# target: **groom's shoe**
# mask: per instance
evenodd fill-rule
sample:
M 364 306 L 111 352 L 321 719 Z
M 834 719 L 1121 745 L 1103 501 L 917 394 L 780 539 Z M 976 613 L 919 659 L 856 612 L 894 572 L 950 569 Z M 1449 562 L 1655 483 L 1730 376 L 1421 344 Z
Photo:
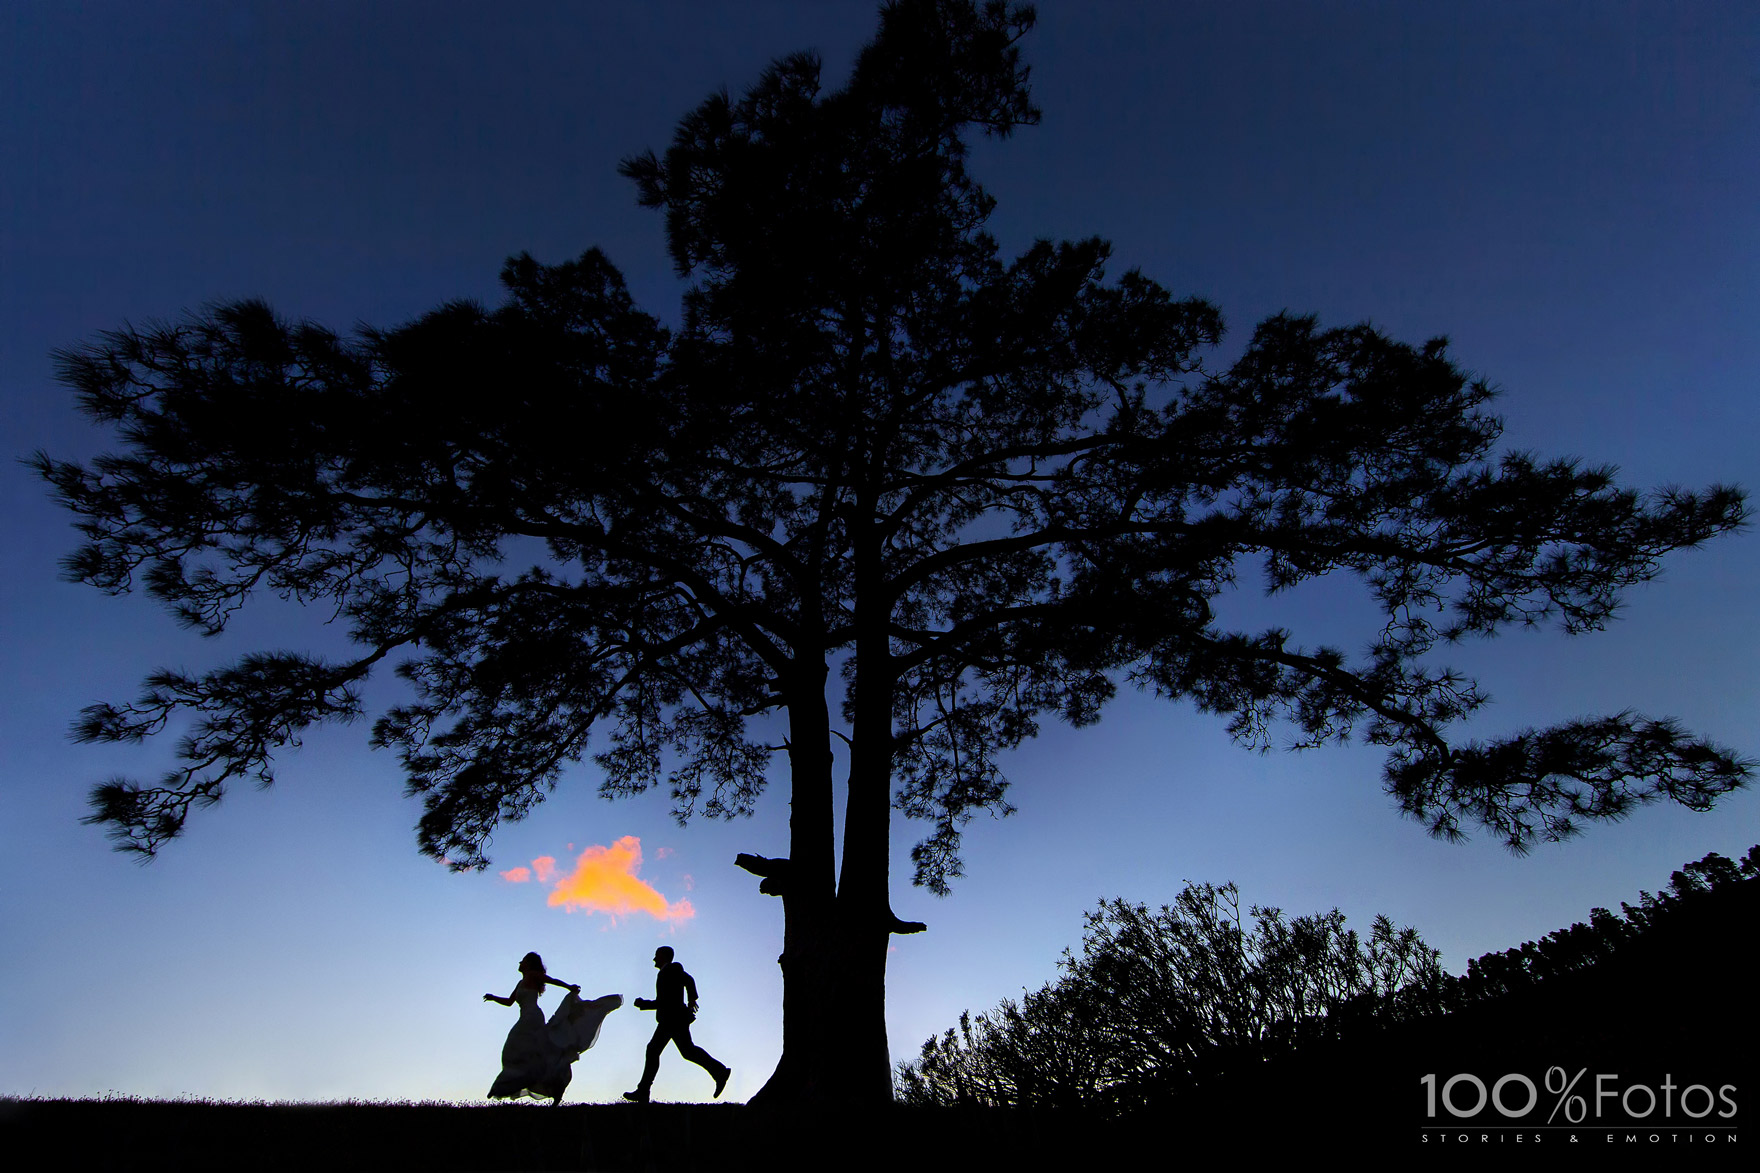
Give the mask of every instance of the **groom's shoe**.
M 715 1078 L 714 1092 L 712 1098 L 719 1098 L 723 1091 L 731 1074 L 731 1068 L 723 1065 L 720 1072 Z
M 623 1098 L 628 1101 L 636 1103 L 645 1103 L 649 1102 L 649 1093 L 647 1088 L 639 1088 L 637 1089 L 623 1093 Z

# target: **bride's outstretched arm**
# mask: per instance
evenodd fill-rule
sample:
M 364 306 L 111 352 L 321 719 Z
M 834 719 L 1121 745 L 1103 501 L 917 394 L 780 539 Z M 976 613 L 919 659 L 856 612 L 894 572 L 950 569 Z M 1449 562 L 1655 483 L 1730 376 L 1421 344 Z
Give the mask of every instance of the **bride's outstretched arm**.
M 575 984 L 565 982 L 550 976 L 546 975 L 545 980 L 548 983 L 569 990 L 577 995 L 580 993 L 580 987 Z
M 486 1001 L 492 1001 L 510 1007 L 514 1005 L 515 1001 L 511 994 L 507 997 L 503 997 L 489 993 L 485 993 L 482 998 Z

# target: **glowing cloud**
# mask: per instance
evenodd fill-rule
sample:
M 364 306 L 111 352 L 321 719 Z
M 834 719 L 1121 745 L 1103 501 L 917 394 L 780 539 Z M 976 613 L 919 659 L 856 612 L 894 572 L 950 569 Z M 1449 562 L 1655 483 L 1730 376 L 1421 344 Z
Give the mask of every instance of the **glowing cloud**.
M 570 911 L 601 912 L 615 919 L 641 912 L 663 921 L 681 921 L 694 917 L 694 908 L 687 899 L 671 902 L 638 876 L 643 857 L 639 838 L 625 835 L 609 846 L 588 846 L 575 860 L 572 871 L 564 874 L 553 857 L 545 856 L 533 860 L 531 868 L 517 867 L 499 874 L 511 882 L 524 882 L 535 876 L 539 882 L 552 885 L 546 903 Z M 687 876 L 686 888 L 693 886 Z

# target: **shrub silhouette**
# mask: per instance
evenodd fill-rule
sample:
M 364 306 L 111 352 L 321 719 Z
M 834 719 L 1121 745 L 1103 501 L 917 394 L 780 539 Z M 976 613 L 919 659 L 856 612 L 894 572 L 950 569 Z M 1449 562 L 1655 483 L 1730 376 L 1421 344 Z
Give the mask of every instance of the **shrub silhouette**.
M 1560 1051 L 1599 1040 L 1591 1005 L 1620 1016 L 1619 1051 L 1627 1061 L 1717 1057 L 1720 1047 L 1656 1048 L 1669 1031 L 1662 1018 L 1643 1031 L 1628 987 L 1667 981 L 1697 969 L 1705 944 L 1749 922 L 1760 881 L 1760 845 L 1738 863 L 1713 853 L 1672 873 L 1668 889 L 1621 905 L 1620 914 L 1596 907 L 1587 921 L 1469 961 L 1465 975 L 1450 976 L 1416 931 L 1377 916 L 1366 940 L 1347 927 L 1340 911 L 1286 919 L 1280 909 L 1254 906 L 1243 916 L 1236 885 L 1191 884 L 1159 912 L 1115 898 L 1088 914 L 1081 955 L 1065 950 L 1059 979 L 976 1017 L 962 1013 L 958 1027 L 925 1042 L 918 1058 L 895 1071 L 899 1099 L 918 1105 L 1081 1109 L 1115 1115 L 1191 1092 L 1197 1105 L 1217 1101 L 1217 1088 L 1256 1086 L 1296 1070 L 1281 1063 L 1303 1053 L 1335 1072 L 1384 1073 L 1414 1055 L 1431 1064 L 1525 1061 L 1537 1045 Z M 1488 1041 L 1481 1036 L 1493 1025 L 1505 1037 Z
M 1386 916 L 1376 917 L 1367 939 L 1347 927 L 1341 911 L 1289 918 L 1278 908 L 1253 906 L 1243 914 L 1237 885 L 1191 884 L 1158 911 L 1117 898 L 1089 912 L 1081 955 L 1065 952 L 1060 979 L 975 1019 L 963 1013 L 958 1028 L 925 1042 L 919 1059 L 898 1068 L 899 1095 L 906 1103 L 1126 1110 L 1145 1099 L 1189 1089 L 1232 1067 L 1282 1053 L 1368 1014 L 1411 1013 L 1433 1005 L 1444 979 L 1437 957 L 1412 928 L 1397 930 Z

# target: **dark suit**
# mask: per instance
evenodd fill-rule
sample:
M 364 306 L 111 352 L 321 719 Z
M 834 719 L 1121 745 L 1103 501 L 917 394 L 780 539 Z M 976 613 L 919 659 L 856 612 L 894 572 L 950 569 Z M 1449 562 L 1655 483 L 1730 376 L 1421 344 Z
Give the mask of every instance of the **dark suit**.
M 726 1068 L 692 1041 L 689 1028 L 695 1017 L 688 1005 L 697 1002 L 697 992 L 694 981 L 678 961 L 671 961 L 662 968 L 657 976 L 656 995 L 652 1008 L 657 1016 L 656 1030 L 647 1047 L 645 1067 L 638 1089 L 645 1094 L 649 1090 L 656 1075 L 661 1055 L 668 1042 L 674 1042 L 683 1058 L 701 1066 L 719 1081 Z

